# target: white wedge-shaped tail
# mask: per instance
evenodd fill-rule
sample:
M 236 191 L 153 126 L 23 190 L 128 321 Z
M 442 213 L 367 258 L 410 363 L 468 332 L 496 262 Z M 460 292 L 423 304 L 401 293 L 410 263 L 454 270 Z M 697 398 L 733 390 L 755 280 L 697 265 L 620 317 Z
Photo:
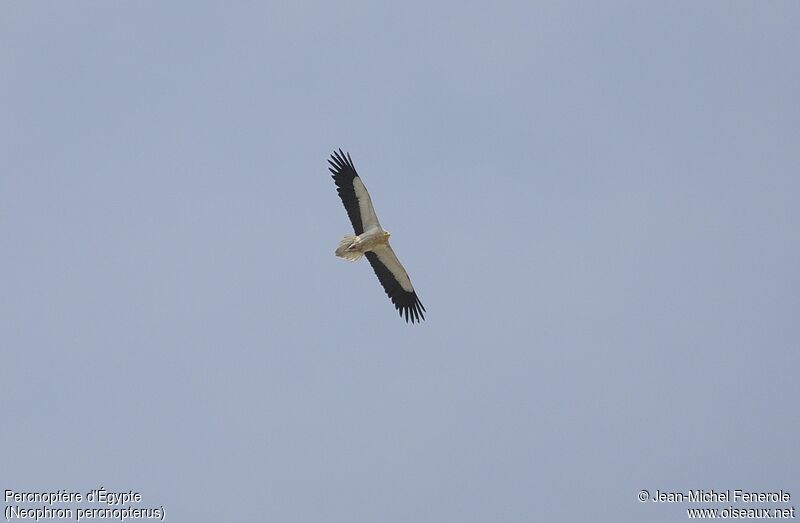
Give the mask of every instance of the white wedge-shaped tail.
M 340 257 L 352 262 L 356 262 L 363 257 L 363 252 L 349 249 L 354 245 L 358 238 L 353 235 L 346 235 L 340 242 L 338 247 L 335 252 L 336 256 Z

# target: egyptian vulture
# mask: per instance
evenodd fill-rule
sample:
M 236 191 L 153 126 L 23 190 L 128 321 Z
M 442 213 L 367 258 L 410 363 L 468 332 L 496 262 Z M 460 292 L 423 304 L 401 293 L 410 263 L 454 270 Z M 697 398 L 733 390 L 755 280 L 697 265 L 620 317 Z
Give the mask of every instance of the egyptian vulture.
M 386 293 L 402 317 L 413 323 L 423 320 L 425 310 L 416 293 L 408 275 L 389 244 L 389 233 L 381 227 L 372 205 L 369 193 L 360 178 L 348 153 L 343 153 L 341 149 L 333 153 L 328 161 L 330 165 L 329 169 L 356 235 L 345 235 L 335 252 L 336 256 L 354 262 L 365 256 L 371 265 Z

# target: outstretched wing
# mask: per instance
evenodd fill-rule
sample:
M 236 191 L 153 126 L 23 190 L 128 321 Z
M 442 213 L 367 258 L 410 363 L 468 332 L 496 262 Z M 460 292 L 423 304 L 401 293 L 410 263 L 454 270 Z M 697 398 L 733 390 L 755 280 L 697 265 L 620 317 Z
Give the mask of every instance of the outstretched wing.
M 424 320 L 424 308 L 415 292 L 407 273 L 390 246 L 382 244 L 373 251 L 369 251 L 364 254 L 375 271 L 381 284 L 401 316 L 405 316 L 406 321 L 417 322 Z
M 337 191 L 347 212 L 356 235 L 362 235 L 364 231 L 380 226 L 379 222 L 373 208 L 369 194 L 355 169 L 349 153 L 345 154 L 340 150 L 333 153 L 328 161 L 330 165 L 329 169 L 337 187 Z

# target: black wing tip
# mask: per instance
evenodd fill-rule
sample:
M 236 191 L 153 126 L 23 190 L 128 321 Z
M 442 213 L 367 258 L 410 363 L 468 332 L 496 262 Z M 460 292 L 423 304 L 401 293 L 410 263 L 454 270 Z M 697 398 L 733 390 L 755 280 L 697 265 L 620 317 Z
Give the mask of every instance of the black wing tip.
M 406 323 L 420 323 L 425 320 L 424 313 L 425 309 L 422 305 L 415 293 L 412 293 L 413 301 L 409 304 L 408 302 L 404 303 L 400 303 L 394 302 L 400 316 L 405 319 Z
M 351 168 L 355 172 L 355 167 L 349 152 L 345 152 L 340 148 L 334 149 L 328 162 L 335 168 L 339 171 L 347 167 Z
M 336 149 L 335 148 L 331 154 L 331 159 L 339 163 L 346 163 L 346 161 L 347 157 L 345 152 L 340 148 L 338 150 Z

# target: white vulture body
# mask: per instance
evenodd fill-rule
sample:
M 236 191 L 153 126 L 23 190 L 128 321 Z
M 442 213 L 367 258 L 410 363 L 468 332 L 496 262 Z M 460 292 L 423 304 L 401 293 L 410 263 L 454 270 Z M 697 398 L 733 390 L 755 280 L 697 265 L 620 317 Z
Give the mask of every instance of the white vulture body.
M 418 298 L 408 275 L 389 244 L 389 233 L 382 228 L 373 207 L 368 191 L 358 175 L 349 154 L 345 155 L 341 150 L 331 155 L 329 170 L 332 174 L 340 197 L 351 221 L 355 234 L 345 236 L 335 251 L 336 256 L 352 261 L 358 261 L 362 256 L 366 256 L 385 291 L 402 317 L 413 323 L 423 320 L 425 309 Z

